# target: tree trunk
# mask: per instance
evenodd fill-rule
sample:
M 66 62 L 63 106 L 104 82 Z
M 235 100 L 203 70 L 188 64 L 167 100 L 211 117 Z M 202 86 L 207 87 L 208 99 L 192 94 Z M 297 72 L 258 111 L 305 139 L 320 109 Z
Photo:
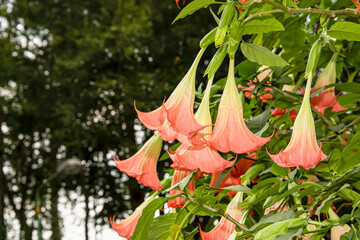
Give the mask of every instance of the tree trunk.
M 51 239 L 54 240 L 61 240 L 60 224 L 60 220 L 58 210 L 58 185 L 57 181 L 53 181 L 51 185 L 52 186 L 51 197 L 51 224 L 52 234 Z
M 4 204 L 5 184 L 6 186 L 5 177 L 3 171 L 3 160 L 1 154 L 0 155 L 0 240 L 5 240 L 6 238 L 6 229 L 4 217 Z

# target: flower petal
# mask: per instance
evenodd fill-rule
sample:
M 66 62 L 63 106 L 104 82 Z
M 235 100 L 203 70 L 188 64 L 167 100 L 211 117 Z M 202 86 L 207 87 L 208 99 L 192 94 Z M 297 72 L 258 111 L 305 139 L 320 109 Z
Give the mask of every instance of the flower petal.
M 126 173 L 130 176 L 135 177 L 138 181 L 138 183 L 151 188 L 154 190 L 161 190 L 162 186 L 159 179 L 157 175 L 156 168 L 157 162 L 160 154 L 162 143 L 162 139 L 157 135 L 152 136 L 137 153 L 129 159 L 121 161 L 118 159 L 116 160 L 114 156 L 114 158 L 117 168 L 121 171 Z

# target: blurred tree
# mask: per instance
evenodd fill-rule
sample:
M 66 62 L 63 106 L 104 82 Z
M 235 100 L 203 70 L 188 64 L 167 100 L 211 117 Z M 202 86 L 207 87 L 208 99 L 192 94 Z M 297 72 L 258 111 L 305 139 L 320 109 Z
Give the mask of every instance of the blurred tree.
M 102 199 L 105 203 L 102 210 L 91 216 L 96 225 L 108 224 L 108 218 L 114 214 L 121 214 L 129 208 L 134 208 L 142 202 L 147 189 L 141 189 L 133 178 L 124 184 L 122 175 L 111 162 L 111 156 L 116 152 L 122 160 L 130 156 L 138 149 L 138 144 L 144 140 L 141 135 L 144 130 L 136 119 L 133 102 L 136 98 L 138 109 L 149 110 L 160 105 L 164 97 L 169 94 L 181 78 L 196 54 L 194 47 L 208 29 L 207 25 L 212 22 L 207 12 L 186 19 L 180 24 L 170 25 L 178 11 L 173 1 L 149 2 L 133 0 L 76 1 L 66 0 L 0 0 L 0 120 L 1 124 L 0 161 L 0 239 L 6 239 L 6 232 L 12 238 L 31 239 L 35 228 L 34 194 L 37 187 L 55 171 L 59 163 L 73 156 L 83 160 L 84 168 L 81 174 L 71 178 L 55 180 L 43 193 L 44 226 L 51 229 L 53 240 L 61 239 L 62 221 L 58 212 L 59 192 L 75 191 L 85 197 L 85 234 L 87 238 L 91 207 L 88 201 L 97 202 Z M 20 233 L 14 233 L 13 215 L 20 225 Z

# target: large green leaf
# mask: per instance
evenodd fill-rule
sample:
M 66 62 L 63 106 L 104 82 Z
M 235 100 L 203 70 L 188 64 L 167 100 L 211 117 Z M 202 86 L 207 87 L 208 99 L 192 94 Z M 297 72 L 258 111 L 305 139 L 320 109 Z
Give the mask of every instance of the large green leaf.
M 167 199 L 168 198 L 160 197 L 152 201 L 143 209 L 142 214 L 137 224 L 135 229 L 134 234 L 131 239 L 134 240 L 148 240 L 149 238 L 149 232 L 152 224 L 154 220 L 155 211 L 161 208 Z
M 245 57 L 250 61 L 259 63 L 260 65 L 273 66 L 279 66 L 288 65 L 288 63 L 283 59 L 279 56 L 273 53 L 266 48 L 252 43 L 246 43 L 242 42 L 241 45 L 241 50 Z
M 193 13 L 198 10 L 202 8 L 207 7 L 207 6 L 215 3 L 217 1 L 213 0 L 195 0 L 191 2 L 178 14 L 178 15 L 172 23 L 176 22 L 176 21 L 185 17 L 192 14 Z
M 251 34 L 266 33 L 276 31 L 284 31 L 285 29 L 283 25 L 275 18 L 271 16 L 267 16 L 269 17 L 257 18 L 252 19 L 244 24 L 244 34 Z
M 174 224 L 177 214 L 173 213 L 168 214 L 162 215 L 154 219 L 149 232 L 149 240 L 166 240 L 170 234 L 170 229 L 172 224 Z
M 295 218 L 287 220 L 286 220 L 275 223 L 261 230 L 255 235 L 254 240 L 271 240 L 275 239 L 277 235 L 281 235 L 285 234 L 293 229 L 298 229 L 305 225 L 307 221 L 305 218 Z
M 328 32 L 329 35 L 339 40 L 358 41 L 360 41 L 360 24 L 358 24 L 351 22 L 336 22 L 330 29 Z

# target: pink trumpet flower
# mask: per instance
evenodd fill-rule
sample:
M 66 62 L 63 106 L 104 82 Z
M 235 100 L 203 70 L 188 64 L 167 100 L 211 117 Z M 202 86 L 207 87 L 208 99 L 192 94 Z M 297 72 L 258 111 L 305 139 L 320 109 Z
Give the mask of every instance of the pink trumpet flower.
M 197 122 L 194 117 L 193 110 L 195 95 L 195 77 L 198 64 L 205 49 L 201 49 L 188 72 L 170 96 L 168 100 L 162 104 L 163 105 L 154 111 L 145 113 L 135 109 L 141 122 L 148 128 L 153 130 L 157 130 L 162 139 L 168 141 L 172 141 L 176 139 L 180 141 L 187 141 L 184 143 L 190 143 L 185 139 L 204 128 L 204 127 Z
M 331 234 L 331 240 L 340 240 L 341 236 L 350 231 L 350 229 L 349 225 L 346 224 L 342 226 L 340 225 L 333 227 L 332 227 L 330 232 Z M 337 220 L 339 219 L 339 216 L 334 212 L 332 208 L 329 208 L 328 212 L 330 219 Z
M 210 140 L 211 135 L 212 131 L 211 123 L 211 117 L 209 107 L 209 103 L 210 93 L 212 85 L 212 78 L 208 82 L 202 101 L 195 115 L 195 119 L 201 124 L 207 126 L 192 138 L 198 140 L 196 141 L 203 145 L 199 146 L 191 146 L 183 144 L 179 147 L 175 153 L 170 153 L 170 157 L 174 163 L 172 167 L 176 169 L 184 167 L 187 169 L 192 170 L 200 169 L 200 171 L 209 174 L 221 171 L 226 168 L 231 167 L 234 163 L 234 161 L 228 161 L 222 158 L 217 151 L 207 144 L 206 142 Z
M 314 168 L 319 162 L 327 157 L 321 150 L 318 145 L 316 141 L 315 128 L 314 120 L 312 114 L 310 104 L 310 88 L 312 79 L 312 75 L 310 74 L 306 87 L 305 93 L 302 104 L 300 108 L 298 116 L 296 117 L 290 142 L 283 152 L 282 149 L 279 154 L 274 155 L 270 154 L 269 155 L 274 162 L 280 166 L 285 167 L 302 167 L 306 169 Z
M 131 216 L 125 219 L 118 223 L 115 222 L 115 216 L 112 218 L 110 218 L 110 223 L 112 228 L 117 232 L 119 236 L 129 239 L 133 234 L 139 219 L 141 216 L 143 209 L 159 194 L 153 194 L 152 196 L 148 198 L 140 205 L 139 205 L 131 215 Z
M 235 229 L 235 224 L 226 219 L 222 217 L 217 225 L 209 232 L 203 232 L 200 228 L 200 232 L 202 240 L 228 240 L 230 236 L 231 236 Z M 241 203 L 242 203 L 243 194 L 242 192 L 238 192 L 229 204 L 226 210 L 226 214 L 228 214 L 237 221 L 240 222 L 242 215 Z
M 175 185 L 188 175 L 189 175 L 191 171 L 185 170 L 176 170 L 175 168 L 175 170 L 171 186 Z M 185 203 L 185 199 L 182 197 L 178 197 L 169 201 L 168 206 L 172 208 L 181 208 Z M 193 179 L 189 184 L 187 188 L 192 195 L 195 190 L 195 185 Z M 170 197 L 183 192 L 183 191 L 175 189 L 170 191 Z
M 338 103 L 335 94 L 335 90 L 333 86 L 324 90 L 317 96 L 311 98 L 311 106 L 322 114 L 323 114 L 327 108 L 332 107 L 332 111 L 336 112 L 340 111 L 347 110 L 347 109 L 343 107 Z M 322 87 L 325 86 L 336 83 L 336 62 L 337 54 L 334 55 L 324 70 L 320 75 L 317 80 L 311 92 L 313 92 Z
M 138 181 L 138 183 L 149 187 L 154 190 L 161 190 L 162 186 L 158 177 L 156 169 L 157 163 L 160 153 L 162 144 L 162 140 L 159 135 L 153 135 L 135 155 L 130 158 L 126 160 L 120 161 L 118 156 L 114 157 L 115 162 L 117 167 L 120 171 L 124 172 L 130 176 L 135 177 Z
M 243 111 L 241 99 L 237 90 L 234 75 L 234 59 L 230 59 L 228 78 L 220 102 L 217 118 L 212 137 L 210 141 L 210 146 L 215 149 L 222 152 L 227 152 L 231 151 L 239 154 L 252 152 L 269 141 L 271 137 L 263 138 L 257 136 L 250 131 L 245 124 L 243 117 Z

